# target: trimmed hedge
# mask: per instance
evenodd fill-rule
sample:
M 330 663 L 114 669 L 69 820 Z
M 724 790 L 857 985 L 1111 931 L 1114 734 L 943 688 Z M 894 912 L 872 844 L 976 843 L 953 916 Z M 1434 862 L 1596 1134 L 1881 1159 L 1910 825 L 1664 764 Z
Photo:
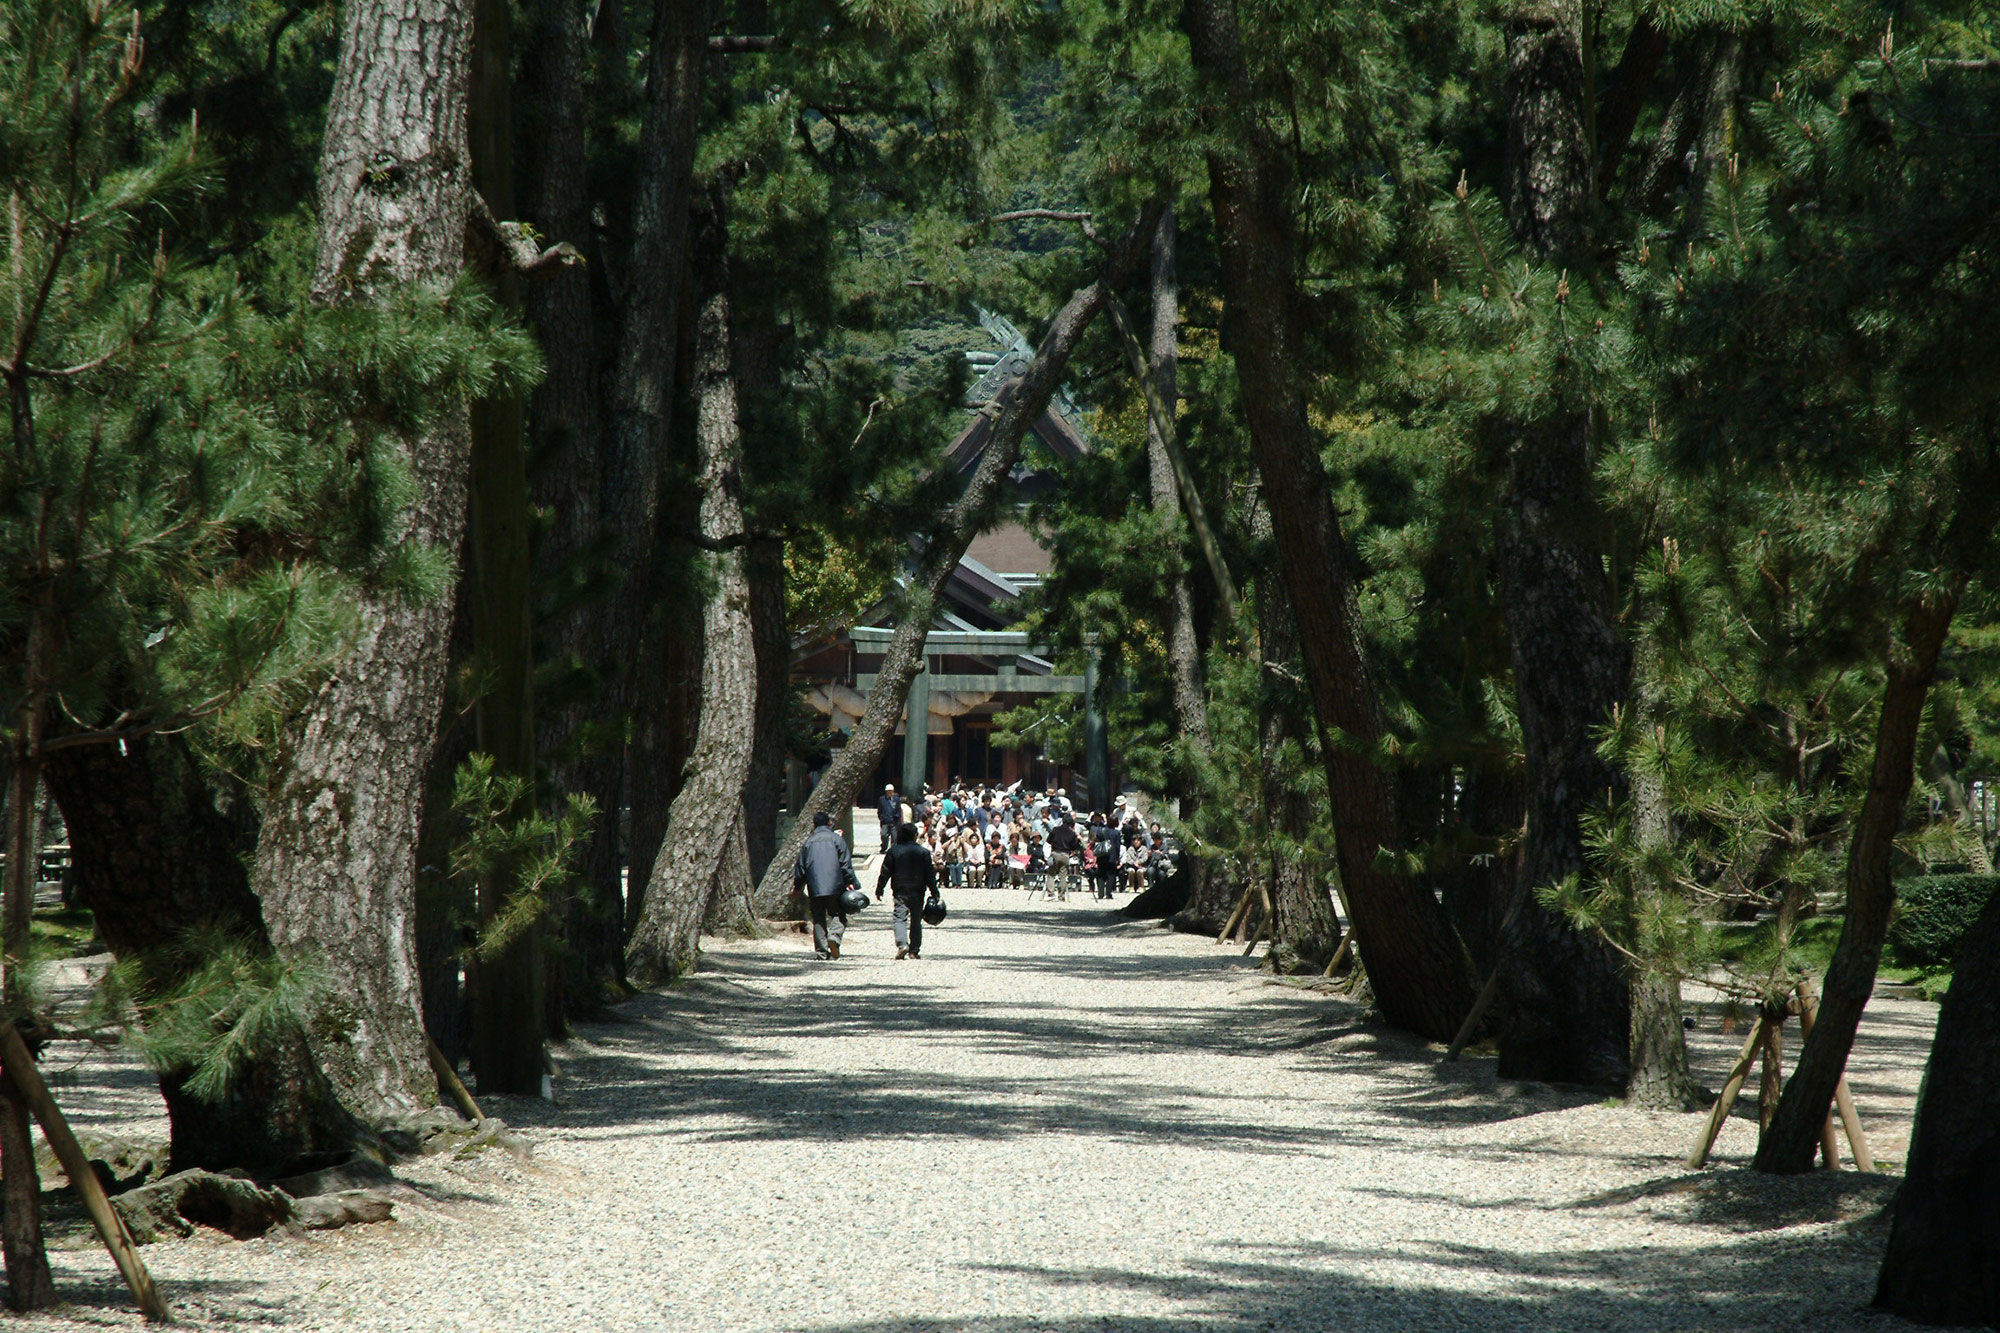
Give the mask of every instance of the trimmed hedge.
M 1898 909 L 1888 931 L 1889 952 L 1896 963 L 1907 967 L 1951 967 L 1960 944 L 2000 884 L 2000 875 L 1940 874 L 1904 878 L 1897 881 Z

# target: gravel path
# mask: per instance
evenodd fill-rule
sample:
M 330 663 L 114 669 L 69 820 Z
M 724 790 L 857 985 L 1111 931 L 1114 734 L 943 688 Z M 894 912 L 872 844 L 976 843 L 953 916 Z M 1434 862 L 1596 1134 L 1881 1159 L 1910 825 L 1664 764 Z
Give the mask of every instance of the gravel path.
M 1269 981 L 1233 949 L 1120 920 L 1089 899 L 1027 904 L 1019 893 L 959 891 L 921 961 L 892 962 L 886 908 L 861 914 L 840 962 L 818 963 L 800 936 L 712 946 L 695 982 L 632 1002 L 562 1052 L 556 1104 L 495 1098 L 491 1107 L 537 1143 L 529 1166 L 499 1152 L 411 1163 L 396 1222 L 239 1244 L 211 1234 L 147 1247 L 145 1255 L 188 1324 L 398 1330 L 812 1330 L 828 1333 L 1191 1333 L 1195 1330 L 1895 1330 L 1899 1321 L 1865 1314 L 1890 1179 L 1843 1174 L 1773 1181 L 1743 1171 L 1756 1126 L 1741 1115 L 1726 1130 L 1714 1169 L 1693 1176 L 1679 1168 L 1700 1117 L 1637 1113 L 1568 1091 L 1496 1083 L 1489 1058 L 1440 1069 L 1432 1051 L 1367 1022 L 1347 1000 Z M 1935 1010 L 1884 998 L 1870 1012 L 1854 1069 L 1861 1110 L 1893 1171 Z M 82 1245 L 56 1254 L 63 1319 L 7 1320 L 13 1328 L 132 1324 L 102 1252 Z M 154 1113 L 141 1079 L 84 1076 L 63 1096 L 101 1125 Z M 1709 1011 L 1692 1034 L 1699 1078 L 1715 1086 L 1738 1043 Z

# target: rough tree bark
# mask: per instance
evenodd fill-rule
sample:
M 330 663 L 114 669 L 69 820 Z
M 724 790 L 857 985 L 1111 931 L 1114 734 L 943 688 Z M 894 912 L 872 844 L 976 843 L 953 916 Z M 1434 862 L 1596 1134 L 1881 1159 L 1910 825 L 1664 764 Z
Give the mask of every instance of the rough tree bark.
M 393 1116 L 433 1105 L 437 1087 L 426 1057 L 414 941 L 417 822 L 442 699 L 451 597 L 416 599 L 378 588 L 361 599 L 362 633 L 348 658 L 289 726 L 275 757 L 253 879 L 274 944 L 283 956 L 322 965 L 339 985 L 307 1029 L 315 1052 L 344 1100 L 366 1117 Z M 320 301 L 367 301 L 414 282 L 449 282 L 462 271 L 470 207 L 466 123 L 472 8 L 449 0 L 356 0 L 344 9 L 341 53 L 321 156 L 314 294 Z M 394 442 L 416 485 L 416 498 L 388 540 L 456 553 L 464 530 L 469 462 L 468 422 L 462 405 L 445 409 L 422 435 Z
M 1895 1199 L 1892 1227 L 1874 1304 L 1907 1318 L 1928 1324 L 2000 1327 L 2000 893 L 1992 897 L 1962 945 L 1951 986 L 1944 999 L 1922 1087 L 1904 1180 Z
M 671 742 L 672 720 L 659 715 L 666 702 L 655 680 L 641 681 L 641 673 L 675 672 L 668 658 L 681 634 L 659 615 L 653 567 L 661 520 L 661 479 L 665 474 L 676 385 L 680 383 L 688 243 L 698 119 L 706 64 L 707 0 L 674 0 L 655 5 L 647 62 L 646 107 L 641 127 L 640 172 L 633 202 L 633 229 L 614 364 L 601 511 L 616 543 L 614 557 L 622 580 L 601 623 L 603 659 L 614 678 L 602 701 L 610 719 L 631 718 L 635 735 L 626 753 L 624 794 L 631 808 L 626 913 L 628 925 L 639 920 L 651 868 L 648 851 L 664 828 L 665 797 L 680 781 Z M 644 661 L 639 652 L 642 639 L 651 637 Z
M 1632 1018 L 1628 977 L 1617 952 L 1596 933 L 1580 931 L 1536 900 L 1534 890 L 1587 872 L 1581 825 L 1584 810 L 1605 803 L 1620 777 L 1597 753 L 1596 731 L 1625 698 L 1628 660 L 1613 619 L 1597 531 L 1589 415 L 1562 414 L 1516 427 L 1496 530 L 1496 549 L 1525 751 L 1529 814 L 1515 910 L 1501 937 L 1498 998 L 1500 1071 L 1506 1077 L 1543 1079 L 1622 1089 L 1627 1081 Z M 1506 205 L 1524 252 L 1542 263 L 1585 260 L 1594 190 L 1584 82 L 1582 5 L 1574 0 L 1516 6 L 1508 18 Z
M 1328 781 L 1340 873 L 1354 913 L 1357 936 L 1382 1011 L 1393 1023 L 1438 1040 L 1450 1039 L 1474 999 L 1466 957 L 1433 895 L 1416 880 L 1376 870 L 1376 852 L 1395 843 L 1391 778 L 1369 755 L 1383 735 L 1379 701 L 1365 661 L 1349 560 L 1327 477 L 1306 412 L 1304 360 L 1287 160 L 1256 113 L 1233 0 L 1189 0 L 1182 13 L 1197 73 L 1206 80 L 1202 117 L 1220 145 L 1209 153 L 1210 192 L 1221 262 L 1226 328 L 1241 384 L 1244 409 L 1272 517 L 1283 578 L 1291 595 Z
M 700 931 L 727 869 L 747 877 L 746 860 L 730 853 L 742 843 L 742 800 L 754 739 L 756 670 L 742 504 L 742 443 L 733 370 L 729 295 L 720 236 L 712 245 L 716 290 L 704 300 L 698 321 L 695 376 L 696 430 L 701 498 L 699 530 L 703 545 L 712 548 L 709 590 L 703 612 L 704 647 L 700 709 L 694 754 L 685 783 L 673 804 L 665 835 L 627 951 L 627 972 L 639 985 L 655 985 L 695 970 Z
M 792 864 L 817 812 L 834 813 L 851 806 L 862 781 L 873 772 L 903 710 L 910 683 L 922 665 L 921 650 L 945 585 L 974 536 L 990 522 L 1002 486 L 1017 461 L 1027 427 L 1044 410 L 1088 324 L 1135 269 L 1159 221 L 1164 206 L 1157 199 L 1145 206 L 1135 224 L 1112 243 L 1094 282 L 1076 291 L 1055 315 L 1025 373 L 1007 395 L 985 450 L 964 491 L 927 535 L 900 605 L 896 630 L 886 650 L 865 713 L 809 797 L 755 892 L 757 912 L 770 916 L 790 893 Z
M 184 983 L 204 959 L 187 948 L 183 937 L 189 931 L 209 931 L 241 940 L 256 953 L 270 952 L 269 937 L 230 828 L 179 737 L 153 736 L 127 741 L 123 755 L 115 745 L 80 745 L 51 752 L 44 776 L 68 826 L 77 891 L 114 956 L 139 965 L 143 1000 Z M 206 1102 L 185 1091 L 186 1070 L 166 1070 L 160 1080 L 170 1122 L 170 1171 L 241 1168 L 265 1180 L 286 1174 L 307 1158 L 346 1152 L 365 1139 L 365 1130 L 344 1110 L 312 1055 L 303 1031 L 289 1024 L 271 1046 L 254 1054 L 222 1098 Z

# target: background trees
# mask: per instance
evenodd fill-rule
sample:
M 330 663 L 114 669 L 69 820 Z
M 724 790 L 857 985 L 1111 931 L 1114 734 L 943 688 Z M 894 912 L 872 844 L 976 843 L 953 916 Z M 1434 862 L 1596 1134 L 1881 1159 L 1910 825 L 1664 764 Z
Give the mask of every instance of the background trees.
M 489 1086 L 535 1091 L 543 1039 L 623 989 L 695 968 L 701 933 L 782 912 L 790 872 L 777 814 L 784 754 L 829 756 L 792 718 L 791 651 L 885 596 L 905 627 L 868 716 L 795 818 L 850 801 L 889 737 L 941 579 L 996 506 L 1026 419 L 1061 381 L 1086 405 L 1098 447 L 1032 516 L 1058 556 L 1032 623 L 1078 660 L 1093 638 L 1127 777 L 1162 799 L 1201 865 L 1178 921 L 1212 930 L 1247 887 L 1273 900 L 1275 967 L 1324 967 L 1341 893 L 1382 1015 L 1437 1040 L 1458 1034 L 1483 990 L 1504 1069 L 1684 1106 L 1678 979 L 1710 968 L 1723 924 L 1761 917 L 1765 949 L 1735 984 L 1778 1004 L 1802 975 L 1798 922 L 1839 918 L 1825 1005 L 1758 1160 L 1803 1169 L 1877 965 L 1903 873 L 1992 863 L 1994 382 L 1994 15 L 1975 3 L 1899 18 L 1844 7 L 1416 6 L 760 0 L 478 6 L 411 0 L 211 9 L 165 0 L 115 24 L 89 4 L 39 0 L 0 20 L 7 209 L 0 329 L 13 454 L 0 481 L 0 669 L 11 681 L 10 954 L 21 958 L 38 780 L 68 816 L 82 889 L 144 1015 L 229 958 L 240 997 L 157 1049 L 175 1108 L 176 1159 L 271 1170 L 434 1100 L 433 1063 L 476 1047 Z M 962 416 L 967 312 L 1001 308 L 1041 345 L 968 486 L 936 461 Z

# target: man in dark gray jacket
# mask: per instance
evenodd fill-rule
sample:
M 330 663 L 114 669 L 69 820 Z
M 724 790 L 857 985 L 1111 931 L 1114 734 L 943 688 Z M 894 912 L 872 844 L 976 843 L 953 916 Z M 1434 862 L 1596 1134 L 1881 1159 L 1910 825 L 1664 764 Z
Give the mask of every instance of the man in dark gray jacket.
M 882 862 L 876 890 L 877 900 L 882 897 L 885 885 L 892 887 L 895 898 L 892 920 L 898 959 L 920 957 L 923 931 L 921 912 L 927 894 L 935 894 L 937 889 L 936 871 L 930 849 L 917 841 L 917 826 L 906 821 L 898 829 L 896 842 Z
M 860 889 L 852 867 L 849 850 L 842 835 L 831 826 L 831 818 L 825 811 L 814 815 L 814 830 L 801 847 L 795 867 L 795 892 L 802 890 L 808 894 L 816 955 L 822 959 L 837 959 L 847 920 L 840 898 L 849 888 Z

